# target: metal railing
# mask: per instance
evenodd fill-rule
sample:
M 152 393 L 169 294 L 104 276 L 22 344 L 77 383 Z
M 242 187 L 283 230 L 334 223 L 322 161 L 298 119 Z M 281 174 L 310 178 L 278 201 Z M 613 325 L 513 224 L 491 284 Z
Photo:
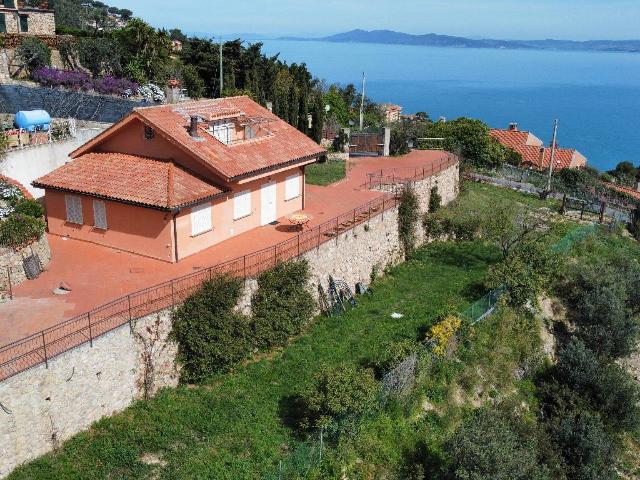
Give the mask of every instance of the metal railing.
M 198 290 L 203 283 L 216 275 L 227 274 L 242 278 L 253 277 L 281 262 L 293 259 L 337 237 L 342 233 L 362 224 L 396 206 L 399 201 L 394 193 L 386 193 L 380 197 L 324 223 L 277 244 L 257 251 L 127 295 L 82 314 L 0 348 L 0 382 L 32 367 L 42 364 L 47 366 L 51 359 L 67 351 L 87 343 L 92 346 L 96 338 L 126 324 L 132 329 L 134 320 L 179 304 Z
M 434 162 L 427 166 L 417 167 L 400 167 L 382 170 L 367 174 L 368 180 L 362 186 L 371 189 L 383 189 L 388 186 L 419 181 L 432 176 L 443 171 L 461 161 L 457 155 L 449 154 L 439 159 L 438 163 Z

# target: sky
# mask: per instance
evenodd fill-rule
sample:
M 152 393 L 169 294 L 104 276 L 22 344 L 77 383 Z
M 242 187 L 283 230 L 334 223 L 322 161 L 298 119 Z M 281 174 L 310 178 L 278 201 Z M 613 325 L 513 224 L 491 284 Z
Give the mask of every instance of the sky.
M 240 1 L 197 0 L 104 0 L 109 5 L 133 10 L 135 15 L 157 27 L 180 28 L 184 31 L 227 35 L 241 33 L 253 33 L 268 36 L 298 35 L 303 36 L 322 36 L 354 29 L 388 29 L 417 34 L 434 33 L 473 37 L 509 39 L 534 39 L 548 38 L 581 40 L 594 39 L 640 39 L 640 0 L 321 0 L 248 0 Z

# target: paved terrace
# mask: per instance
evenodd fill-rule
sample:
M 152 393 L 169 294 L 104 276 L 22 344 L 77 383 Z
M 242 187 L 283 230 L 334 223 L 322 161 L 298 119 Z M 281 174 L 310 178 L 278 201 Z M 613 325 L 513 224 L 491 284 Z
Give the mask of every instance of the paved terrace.
M 280 218 L 277 225 L 269 225 L 241 234 L 173 264 L 73 239 L 49 235 L 52 259 L 47 269 L 38 279 L 26 282 L 14 288 L 14 300 L 0 304 L 0 346 L 16 341 L 126 295 L 193 272 L 275 245 L 296 235 L 297 231 L 290 226 L 286 218 Z M 381 196 L 382 192 L 369 190 L 366 185 L 370 174 L 379 174 L 382 170 L 385 176 L 405 177 L 414 170 L 438 165 L 448 154 L 441 151 L 414 151 L 404 157 L 363 157 L 350 160 L 346 178 L 326 187 L 306 185 L 305 213 L 312 217 L 305 230 L 313 228 Z M 73 291 L 63 296 L 53 294 L 53 290 L 64 280 Z

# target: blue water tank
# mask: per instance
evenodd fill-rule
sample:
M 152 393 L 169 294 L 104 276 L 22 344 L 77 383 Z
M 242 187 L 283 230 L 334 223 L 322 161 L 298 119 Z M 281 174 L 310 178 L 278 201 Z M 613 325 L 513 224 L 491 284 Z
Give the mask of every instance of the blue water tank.
M 21 111 L 17 112 L 14 119 L 14 123 L 16 127 L 32 132 L 36 130 L 49 130 L 51 122 L 51 116 L 44 110 L 34 110 L 30 111 Z

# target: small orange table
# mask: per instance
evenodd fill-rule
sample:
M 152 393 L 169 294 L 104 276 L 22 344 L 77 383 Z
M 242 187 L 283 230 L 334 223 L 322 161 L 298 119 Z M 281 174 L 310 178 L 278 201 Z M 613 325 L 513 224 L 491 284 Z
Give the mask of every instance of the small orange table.
M 290 223 L 296 226 L 301 232 L 304 228 L 304 225 L 308 223 L 310 219 L 311 218 L 307 215 L 302 213 L 296 213 L 287 217 Z

